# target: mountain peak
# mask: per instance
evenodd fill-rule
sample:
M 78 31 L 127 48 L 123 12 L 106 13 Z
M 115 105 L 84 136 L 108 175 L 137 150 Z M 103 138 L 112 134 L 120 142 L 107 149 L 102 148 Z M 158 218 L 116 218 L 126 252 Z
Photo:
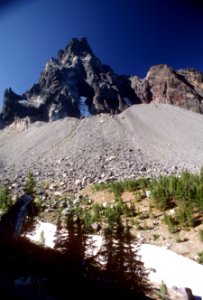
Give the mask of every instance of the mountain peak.
M 166 64 L 162 64 L 151 67 L 147 74 L 146 78 L 142 79 L 136 76 L 116 75 L 109 66 L 102 64 L 100 60 L 94 54 L 86 38 L 81 39 L 73 38 L 64 50 L 59 50 L 58 55 L 58 59 L 52 58 L 46 65 L 42 73 L 38 82 L 29 90 L 22 95 L 15 94 L 11 89 L 6 91 L 4 97 L 3 111 L 0 115 L 0 119 L 6 124 L 11 124 L 16 118 L 24 118 L 28 116 L 32 122 L 37 120 L 48 121 L 54 121 L 66 117 L 85 117 L 102 113 L 118 114 L 133 104 L 148 103 L 152 102 L 159 103 L 168 103 L 183 107 L 192 110 L 196 112 L 203 113 L 203 73 L 190 69 L 176 71 Z
M 83 37 L 79 39 L 77 38 L 72 38 L 72 39 L 69 44 L 65 47 L 65 50 L 59 50 L 58 54 L 58 58 L 60 61 L 64 61 L 71 56 L 83 57 L 87 55 L 88 54 L 92 56 L 94 55 L 92 50 L 87 40 L 87 38 Z
M 68 45 L 65 50 L 68 51 L 69 51 L 78 56 L 82 56 L 87 53 L 93 54 L 93 53 L 89 44 L 86 37 L 82 37 L 81 39 L 73 38 L 72 39 Z

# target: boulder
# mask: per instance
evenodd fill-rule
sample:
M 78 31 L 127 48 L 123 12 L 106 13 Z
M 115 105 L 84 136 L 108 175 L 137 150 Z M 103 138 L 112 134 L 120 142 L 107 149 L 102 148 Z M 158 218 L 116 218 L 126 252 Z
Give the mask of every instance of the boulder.
M 182 287 L 178 289 L 179 293 L 181 293 L 183 297 L 183 300 L 194 300 L 196 299 L 193 294 L 191 289 L 186 287 Z

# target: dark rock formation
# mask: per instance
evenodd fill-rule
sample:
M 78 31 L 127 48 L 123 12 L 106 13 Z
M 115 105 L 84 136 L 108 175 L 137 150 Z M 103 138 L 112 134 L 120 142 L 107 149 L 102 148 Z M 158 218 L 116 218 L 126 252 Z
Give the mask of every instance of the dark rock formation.
M 13 122 L 17 118 L 23 118 L 28 116 L 32 122 L 37 120 L 52 121 L 68 116 L 73 117 L 84 117 L 95 114 L 106 113 L 117 114 L 133 104 L 156 102 L 167 103 L 177 105 L 201 113 L 203 112 L 203 74 L 193 69 L 180 70 L 176 71 L 166 65 L 160 65 L 152 67 L 145 78 L 141 79 L 136 76 L 127 76 L 115 74 L 109 66 L 103 64 L 94 54 L 85 38 L 79 39 L 73 38 L 68 46 L 63 50 L 58 50 L 58 55 L 56 59 L 52 58 L 46 65 L 41 75 L 38 83 L 33 85 L 31 89 L 20 96 L 15 94 L 10 88 L 5 91 L 4 98 L 3 110 L 0 116 L 0 123 L 8 124 Z
M 31 201 L 34 199 L 30 196 L 25 194 L 19 198 L 15 204 L 11 206 L 7 213 L 2 216 L 0 222 L 0 240 L 5 239 L 12 239 L 17 240 L 22 232 L 22 227 L 25 220 L 25 218 L 27 214 L 27 210 L 31 203 Z

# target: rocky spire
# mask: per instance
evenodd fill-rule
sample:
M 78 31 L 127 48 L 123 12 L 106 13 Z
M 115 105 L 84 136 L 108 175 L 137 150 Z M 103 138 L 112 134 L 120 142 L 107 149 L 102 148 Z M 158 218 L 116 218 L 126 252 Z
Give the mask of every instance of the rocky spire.
M 83 56 L 84 56 L 88 53 L 92 55 L 93 55 L 93 53 L 90 46 L 89 45 L 87 39 L 84 37 L 80 39 L 74 38 L 73 37 L 71 41 L 65 49 L 65 53 L 67 53 L 82 57 Z
M 145 79 L 141 79 L 135 76 L 116 75 L 109 66 L 102 64 L 100 60 L 96 57 L 88 43 L 86 38 L 77 39 L 73 38 L 64 50 L 59 50 L 57 58 L 53 58 L 46 64 L 38 82 L 32 86 L 32 88 L 20 96 L 16 94 L 10 89 L 5 90 L 3 109 L 0 119 L 4 123 L 8 124 L 14 121 L 15 117 L 23 118 L 27 116 L 33 121 L 39 120 L 48 121 L 52 121 L 69 116 L 74 117 L 85 117 L 101 113 L 108 113 L 115 114 L 120 112 L 134 104 L 155 102 L 168 103 L 180 106 L 203 114 L 203 74 L 193 69 L 188 69 L 176 71 L 169 66 L 165 65 L 159 65 L 151 67 Z

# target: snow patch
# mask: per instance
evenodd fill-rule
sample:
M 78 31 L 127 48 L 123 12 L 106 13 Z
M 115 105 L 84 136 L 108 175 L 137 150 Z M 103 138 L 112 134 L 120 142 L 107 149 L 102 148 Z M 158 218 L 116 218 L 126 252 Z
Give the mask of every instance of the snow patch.
M 51 66 L 52 70 L 54 67 L 55 69 L 58 68 L 58 64 L 56 59 L 52 58 L 49 60 L 50 61 L 46 63 L 45 68 L 46 73 L 49 69 Z
M 40 96 L 35 96 L 27 100 L 24 99 L 19 101 L 20 104 L 26 107 L 33 107 L 33 106 L 37 108 L 39 108 L 41 104 L 42 105 L 44 103 L 44 99 Z
M 34 242 L 40 243 L 42 233 L 43 233 L 44 241 L 44 245 L 51 248 L 54 248 L 55 243 L 56 225 L 49 223 L 39 221 L 39 222 L 36 227 L 34 232 L 28 233 L 26 235 L 27 238 Z
M 89 53 L 88 54 L 83 57 L 82 56 L 82 61 L 85 62 L 90 62 L 90 61 L 92 57 Z
M 55 241 L 56 229 L 57 231 L 56 225 L 55 225 L 51 223 L 39 221 L 36 226 L 35 230 L 26 234 L 26 237 L 30 239 L 32 241 L 38 243 L 40 243 L 42 232 L 43 232 L 44 241 L 44 245 L 51 248 L 54 248 L 56 240 Z M 88 235 L 87 244 L 89 247 L 86 251 L 86 256 L 89 257 L 96 255 L 97 253 L 100 249 L 102 245 L 103 240 L 102 236 L 94 235 Z M 68 238 L 68 232 L 66 229 L 62 229 L 60 233 L 65 237 L 66 235 Z
M 18 103 L 24 106 L 28 106 L 29 104 L 29 102 L 27 100 L 23 99 L 24 100 L 19 100 Z
M 192 260 L 183 256 L 177 254 L 169 250 L 153 245 L 146 244 L 142 244 L 139 250 L 139 254 L 146 268 L 150 270 L 156 270 L 149 273 L 149 279 L 154 282 L 161 283 L 162 279 L 167 286 L 167 287 L 171 287 L 175 286 L 179 288 L 182 287 L 186 287 L 190 288 L 195 296 L 199 296 L 203 297 L 203 287 L 202 283 L 203 271 L 203 266 Z
M 87 245 L 89 245 L 88 249 L 87 249 L 85 254 L 87 258 L 90 257 L 95 256 L 101 248 L 101 247 L 103 243 L 103 238 L 102 236 L 94 235 L 88 235 Z
M 141 260 L 149 271 L 149 277 L 150 281 L 159 283 L 160 285 L 162 281 L 169 287 L 177 286 L 177 288 L 186 287 L 190 288 L 195 296 L 203 297 L 203 287 L 202 283 L 203 271 L 203 266 L 192 260 L 183 256 L 177 254 L 169 250 L 154 245 L 144 244 L 139 245 L 135 244 L 133 249 L 138 250 L 138 254 Z M 56 225 L 50 224 L 52 223 L 39 222 L 35 231 L 26 235 L 29 239 L 36 242 L 40 242 L 40 239 L 43 232 L 45 246 L 53 248 L 55 244 Z M 88 243 L 86 243 L 90 245 L 86 251 L 86 257 L 90 257 L 96 255 L 101 248 L 103 243 L 103 239 L 102 236 L 94 235 L 89 235 Z M 105 259 L 100 254 L 97 260 L 101 264 L 105 263 Z M 66 230 L 63 235 L 68 235 Z
M 83 117 L 87 117 L 91 116 L 91 114 L 89 110 L 89 108 L 86 102 L 87 98 L 88 97 L 81 96 L 80 98 L 78 107 L 80 111 L 81 116 Z
M 44 99 L 40 96 L 36 96 L 31 99 L 37 108 L 44 103 Z

